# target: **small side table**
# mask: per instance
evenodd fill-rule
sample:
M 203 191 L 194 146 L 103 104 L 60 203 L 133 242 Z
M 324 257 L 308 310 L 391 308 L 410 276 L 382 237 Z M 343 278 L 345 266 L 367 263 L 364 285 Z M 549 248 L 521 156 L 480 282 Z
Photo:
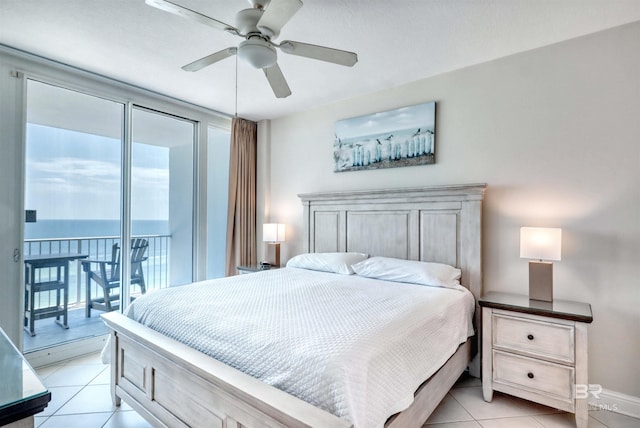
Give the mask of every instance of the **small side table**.
M 31 336 L 35 336 L 35 320 L 52 317 L 56 317 L 56 322 L 64 328 L 68 330 L 68 303 L 69 281 L 69 265 L 71 261 L 86 258 L 88 254 L 70 253 L 63 254 L 31 255 L 24 257 L 25 270 L 24 328 Z M 35 294 L 48 291 L 56 291 L 56 303 L 47 307 L 35 308 Z M 47 275 L 48 281 L 41 281 L 36 272 L 40 269 L 55 269 L 55 273 L 52 278 Z
M 273 270 L 281 268 L 278 266 L 271 266 L 270 268 L 266 269 L 262 268 L 261 265 L 257 264 L 258 265 L 241 265 L 236 267 L 237 270 L 239 274 L 244 274 L 263 271 L 268 270 Z
M 529 300 L 528 296 L 496 292 L 489 292 L 478 301 L 482 311 L 482 380 L 484 401 L 491 402 L 495 390 L 575 414 L 577 428 L 586 428 L 588 424 L 588 383 L 587 324 L 593 321 L 590 304 L 563 300 L 548 302 Z

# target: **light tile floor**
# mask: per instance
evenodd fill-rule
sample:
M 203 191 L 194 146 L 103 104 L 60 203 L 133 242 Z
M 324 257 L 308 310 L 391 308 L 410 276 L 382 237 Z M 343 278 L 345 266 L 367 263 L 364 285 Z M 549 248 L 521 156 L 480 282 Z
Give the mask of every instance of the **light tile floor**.
M 90 428 L 147 428 L 151 426 L 125 403 L 119 408 L 112 405 L 109 388 L 109 366 L 103 365 L 100 359 L 99 352 L 62 363 L 37 369 L 39 375 L 52 394 L 52 400 L 44 411 L 36 416 L 36 426 L 44 428 L 71 428 L 75 427 Z M 489 404 L 483 401 L 481 384 L 478 379 L 463 376 L 447 395 L 425 424 L 425 428 L 556 428 L 575 427 L 573 415 L 503 394 L 495 393 L 493 401 Z M 589 428 L 640 428 L 640 420 L 607 411 L 591 411 L 589 419 Z

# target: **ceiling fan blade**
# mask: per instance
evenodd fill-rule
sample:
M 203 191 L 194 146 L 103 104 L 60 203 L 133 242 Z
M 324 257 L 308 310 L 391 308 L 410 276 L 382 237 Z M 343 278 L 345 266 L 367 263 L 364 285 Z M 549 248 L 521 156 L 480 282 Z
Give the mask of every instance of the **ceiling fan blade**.
M 291 95 L 291 91 L 288 85 L 282 72 L 277 63 L 272 66 L 263 69 L 264 73 L 267 78 L 272 89 L 277 98 L 285 98 Z
M 204 57 L 182 67 L 183 70 L 193 72 L 198 71 L 208 66 L 231 56 L 235 55 L 237 52 L 237 47 L 230 47 Z
M 237 33 L 237 29 L 234 27 L 225 23 L 209 17 L 192 10 L 166 0 L 145 0 L 146 4 L 159 9 L 182 17 L 194 21 L 198 22 L 223 31 L 231 30 Z
M 257 28 L 264 34 L 272 38 L 277 38 L 282 28 L 295 14 L 300 8 L 303 5 L 301 0 L 271 0 L 269 4 L 257 24 Z
M 282 52 L 293 55 L 301 56 L 346 66 L 353 66 L 358 60 L 356 53 L 320 46 L 304 43 L 292 41 L 283 41 L 279 46 Z

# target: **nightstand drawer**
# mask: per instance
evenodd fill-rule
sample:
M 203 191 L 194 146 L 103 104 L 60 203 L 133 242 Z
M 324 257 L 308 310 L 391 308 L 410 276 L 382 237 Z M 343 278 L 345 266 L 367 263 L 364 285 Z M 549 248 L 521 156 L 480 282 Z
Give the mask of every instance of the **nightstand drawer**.
M 573 399 L 572 389 L 574 384 L 575 368 L 552 363 L 546 362 L 499 351 L 493 351 L 493 382 L 500 383 L 516 387 L 528 391 L 542 394 L 564 401 L 569 401 Z
M 553 361 L 572 364 L 575 360 L 574 337 L 574 325 L 568 325 L 503 315 L 494 314 L 492 318 L 493 326 L 493 347 L 516 352 L 534 357 L 538 357 Z

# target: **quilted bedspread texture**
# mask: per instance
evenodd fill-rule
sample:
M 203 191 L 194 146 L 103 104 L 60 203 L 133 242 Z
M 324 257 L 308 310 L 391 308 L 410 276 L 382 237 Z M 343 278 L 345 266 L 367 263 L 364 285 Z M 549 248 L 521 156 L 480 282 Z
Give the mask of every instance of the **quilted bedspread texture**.
M 151 292 L 139 298 L 129 307 L 128 316 L 153 329 L 192 347 L 224 363 L 351 422 L 357 427 L 382 427 L 388 417 L 408 407 L 418 386 L 439 369 L 473 331 L 472 322 L 474 303 L 471 293 L 464 289 L 450 289 L 392 282 L 292 268 L 275 270 L 208 281 Z

